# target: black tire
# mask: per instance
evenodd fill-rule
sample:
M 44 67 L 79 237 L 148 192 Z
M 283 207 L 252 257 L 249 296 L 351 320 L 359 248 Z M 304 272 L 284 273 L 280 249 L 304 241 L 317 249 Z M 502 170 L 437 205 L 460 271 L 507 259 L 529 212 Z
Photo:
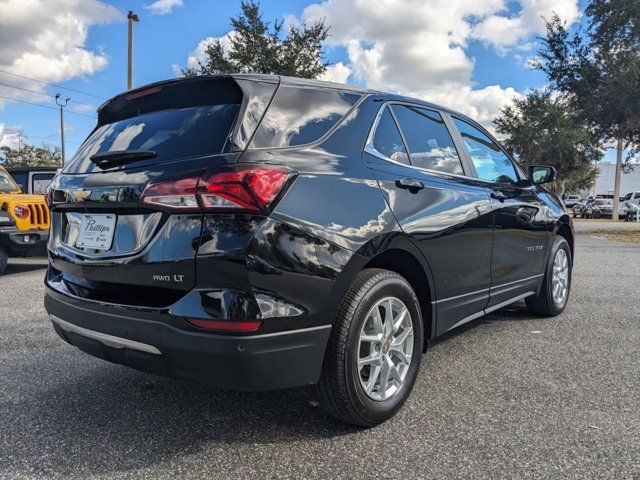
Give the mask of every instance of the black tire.
M 2 248 L 0 248 L 0 274 L 1 276 L 4 272 L 6 268 L 8 261 L 8 253 Z
M 571 288 L 572 262 L 571 252 L 567 241 L 562 237 L 556 236 L 548 259 L 540 294 L 534 297 L 530 296 L 525 299 L 528 310 L 535 314 L 550 317 L 560 315 L 565 309 L 570 293 Z M 568 271 L 567 290 L 564 302 L 559 304 L 554 300 L 553 291 L 553 283 L 552 278 L 555 259 L 559 249 L 563 249 L 568 260 Z
M 392 417 L 402 406 L 411 392 L 419 370 L 423 347 L 423 323 L 418 299 L 408 281 L 397 273 L 381 269 L 366 269 L 359 273 L 343 300 L 334 324 L 325 355 L 322 373 L 317 388 L 318 397 L 323 408 L 331 415 L 347 423 L 365 427 L 369 427 L 379 424 Z M 367 395 L 360 382 L 360 373 L 357 366 L 360 332 L 369 312 L 375 303 L 387 296 L 393 296 L 401 300 L 410 312 L 413 329 L 413 350 L 404 383 L 389 399 L 376 401 Z

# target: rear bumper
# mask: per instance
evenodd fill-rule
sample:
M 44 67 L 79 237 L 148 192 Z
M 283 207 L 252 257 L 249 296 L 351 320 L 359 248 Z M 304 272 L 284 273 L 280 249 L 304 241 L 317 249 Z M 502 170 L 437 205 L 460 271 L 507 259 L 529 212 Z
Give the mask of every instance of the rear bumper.
M 10 227 L 6 228 L 0 228 L 0 247 L 3 247 L 13 254 L 25 254 L 33 250 L 38 250 L 42 249 L 42 253 L 45 252 L 44 248 L 48 239 L 49 232 L 46 230 L 37 230 L 21 231 L 15 227 Z
M 240 336 L 221 335 L 182 330 L 164 322 L 135 317 L 129 309 L 118 309 L 117 313 L 93 309 L 88 301 L 83 305 L 47 287 L 45 297 L 45 307 L 51 317 L 55 331 L 67 342 L 94 356 L 150 373 L 205 383 L 224 388 L 253 391 L 278 389 L 315 384 L 319 378 L 331 325 L 258 335 Z

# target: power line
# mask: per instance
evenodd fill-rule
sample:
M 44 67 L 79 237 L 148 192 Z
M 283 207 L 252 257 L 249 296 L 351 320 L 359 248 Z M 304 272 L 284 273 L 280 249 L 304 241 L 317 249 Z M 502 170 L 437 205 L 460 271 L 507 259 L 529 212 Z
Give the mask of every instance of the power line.
M 8 97 L 0 95 L 0 99 L 1 98 L 12 101 L 19 102 L 30 105 L 37 106 L 53 110 L 58 110 L 58 108 L 51 106 L 35 103 L 30 102 L 23 100 Z M 81 116 L 92 118 L 97 118 L 97 116 L 93 115 L 85 114 L 77 112 L 69 111 L 68 113 Z
M 19 136 L 28 139 L 35 139 L 47 142 L 47 143 L 60 144 L 60 140 L 54 140 L 49 138 L 36 136 L 32 135 L 28 135 L 21 132 L 20 131 Z M 65 142 L 80 145 L 83 143 L 81 142 L 73 141 L 65 139 Z
M 90 93 L 84 92 L 67 87 L 64 87 L 57 84 L 50 83 L 22 75 L 17 74 L 0 69 L 0 72 L 17 77 L 33 81 L 54 87 L 70 91 L 81 94 L 104 100 L 107 98 L 96 95 Z
M 24 91 L 31 93 L 49 97 L 51 98 L 55 98 L 55 96 L 42 92 L 40 92 L 13 85 L 2 82 L 0 82 L 0 85 Z M 76 101 L 70 98 L 70 102 L 91 107 L 96 109 L 98 108 L 94 105 Z

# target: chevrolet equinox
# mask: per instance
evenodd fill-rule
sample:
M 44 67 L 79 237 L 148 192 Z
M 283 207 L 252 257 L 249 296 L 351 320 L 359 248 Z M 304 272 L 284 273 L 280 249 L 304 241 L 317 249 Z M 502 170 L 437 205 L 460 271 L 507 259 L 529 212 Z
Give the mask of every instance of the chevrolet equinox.
M 357 87 L 268 75 L 222 75 L 185 78 L 152 84 L 116 96 L 100 106 L 95 129 L 49 187 L 46 196 L 52 212 L 45 305 L 57 334 L 69 343 L 94 356 L 148 372 L 235 389 L 260 390 L 316 385 L 319 401 L 330 414 L 353 425 L 372 426 L 392 417 L 407 399 L 414 384 L 428 340 L 523 298 L 532 313 L 551 317 L 563 312 L 569 295 L 574 247 L 573 226 L 559 199 L 540 185 L 555 179 L 553 168 L 533 165 L 526 172 L 482 126 L 464 115 L 423 101 Z

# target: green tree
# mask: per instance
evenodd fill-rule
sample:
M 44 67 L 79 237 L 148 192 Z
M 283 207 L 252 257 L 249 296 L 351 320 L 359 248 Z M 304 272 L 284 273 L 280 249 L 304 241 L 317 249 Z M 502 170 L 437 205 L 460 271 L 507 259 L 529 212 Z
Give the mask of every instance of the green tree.
M 0 164 L 6 168 L 24 166 L 62 166 L 61 150 L 58 146 L 53 147 L 45 144 L 41 147 L 37 147 L 29 144 L 21 143 L 20 148 L 18 149 L 6 146 L 0 147 Z
M 264 21 L 259 3 L 250 0 L 241 2 L 241 13 L 230 20 L 235 34 L 230 36 L 228 50 L 224 48 L 220 40 L 211 41 L 205 50 L 206 56 L 204 61 L 198 60 L 198 66 L 181 71 L 185 76 L 227 73 L 253 73 L 276 74 L 306 78 L 316 78 L 324 72 L 328 64 L 324 62 L 322 44 L 327 38 L 329 29 L 322 20 L 311 24 L 292 25 L 286 35 L 283 31 L 283 22 L 276 21 L 272 24 Z
M 620 194 L 620 177 L 623 166 L 623 150 L 628 149 L 635 153 L 640 145 L 640 3 L 636 0 L 592 0 L 585 10 L 586 26 L 571 35 L 557 15 L 547 23 L 547 31 L 537 62 L 537 67 L 547 74 L 552 86 L 565 94 L 578 113 L 582 121 L 603 139 L 614 140 L 617 145 L 617 163 L 613 209 L 617 211 Z
M 514 100 L 513 104 L 503 109 L 500 117 L 494 121 L 498 133 L 506 137 L 503 145 L 526 166 L 540 164 L 552 166 L 557 169 L 558 175 L 553 190 L 560 194 L 567 192 L 574 193 L 591 187 L 595 181 L 597 174 L 595 163 L 602 159 L 603 151 L 597 135 L 582 124 L 566 100 L 548 91 L 532 91 L 527 97 Z

